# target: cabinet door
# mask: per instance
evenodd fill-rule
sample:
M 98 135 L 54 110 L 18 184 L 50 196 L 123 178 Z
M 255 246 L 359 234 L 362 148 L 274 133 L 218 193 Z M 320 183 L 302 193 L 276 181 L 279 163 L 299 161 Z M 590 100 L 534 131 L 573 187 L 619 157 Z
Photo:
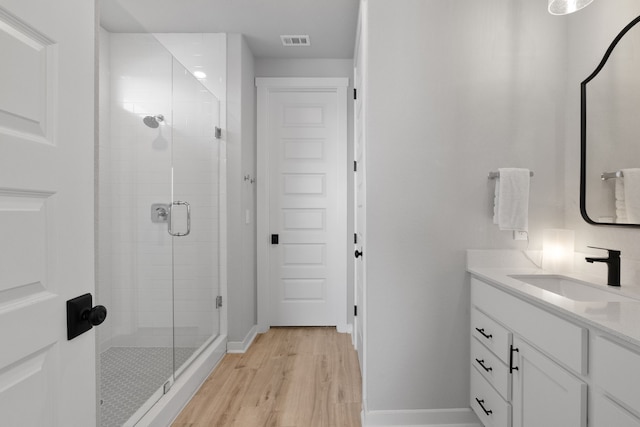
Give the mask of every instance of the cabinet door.
M 513 368 L 513 427 L 586 427 L 587 407 L 586 403 L 587 385 L 578 379 L 532 347 L 523 342 L 519 337 L 514 337 Z
M 624 427 L 640 427 L 640 420 L 629 412 L 608 398 L 599 393 L 593 393 L 593 400 L 592 417 L 588 423 L 594 427 L 605 427 L 609 426 Z

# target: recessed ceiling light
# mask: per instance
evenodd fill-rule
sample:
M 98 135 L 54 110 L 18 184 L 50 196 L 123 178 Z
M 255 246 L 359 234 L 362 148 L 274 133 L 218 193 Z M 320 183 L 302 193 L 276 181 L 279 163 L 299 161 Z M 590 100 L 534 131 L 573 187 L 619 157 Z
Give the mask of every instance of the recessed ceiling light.
M 310 37 L 307 35 L 281 35 L 281 40 L 284 46 L 290 47 L 291 46 L 310 46 Z
M 208 76 L 203 71 L 193 71 L 194 78 L 195 76 L 198 79 L 204 79 Z

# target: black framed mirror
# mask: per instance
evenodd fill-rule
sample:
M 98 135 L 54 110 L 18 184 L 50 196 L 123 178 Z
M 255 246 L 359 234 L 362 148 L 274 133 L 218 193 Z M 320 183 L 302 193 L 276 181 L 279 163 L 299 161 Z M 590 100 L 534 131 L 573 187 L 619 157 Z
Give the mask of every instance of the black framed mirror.
M 629 23 L 613 40 L 595 71 L 581 83 L 581 151 L 580 184 L 580 209 L 583 219 L 591 224 L 630 227 L 640 227 L 640 25 L 636 27 L 640 20 L 640 16 Z

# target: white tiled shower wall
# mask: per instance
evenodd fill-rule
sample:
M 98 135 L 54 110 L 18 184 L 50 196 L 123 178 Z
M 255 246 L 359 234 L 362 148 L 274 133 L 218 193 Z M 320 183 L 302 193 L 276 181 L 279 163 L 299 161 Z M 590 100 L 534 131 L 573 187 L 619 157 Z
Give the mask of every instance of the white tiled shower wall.
M 176 346 L 197 347 L 219 329 L 219 319 L 213 304 L 219 285 L 219 170 L 218 141 L 213 138 L 214 126 L 219 126 L 220 102 L 201 86 L 150 34 L 112 34 L 101 31 L 101 75 L 101 128 L 99 152 L 99 261 L 98 294 L 102 303 L 109 308 L 109 316 L 100 332 L 101 351 L 111 346 L 172 346 L 175 325 Z M 151 223 L 151 203 L 169 203 L 172 198 L 172 166 L 174 175 L 173 200 L 186 200 L 192 205 L 192 234 L 176 239 L 173 251 L 166 223 Z M 163 114 L 165 121 L 156 130 L 145 126 L 143 116 Z

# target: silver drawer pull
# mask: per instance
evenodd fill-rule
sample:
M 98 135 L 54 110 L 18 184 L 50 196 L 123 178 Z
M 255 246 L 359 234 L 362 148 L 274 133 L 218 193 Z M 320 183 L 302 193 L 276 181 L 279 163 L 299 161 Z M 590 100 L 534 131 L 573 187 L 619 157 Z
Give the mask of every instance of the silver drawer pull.
M 483 363 L 485 363 L 484 359 L 480 360 L 476 358 L 476 362 L 487 372 L 488 372 L 492 371 L 492 367 L 488 367 Z
M 491 339 L 492 338 L 492 334 L 487 334 L 484 329 L 485 328 L 477 328 L 476 326 L 475 330 L 477 331 L 483 336 L 487 339 Z
M 481 400 L 477 398 L 475 399 L 485 413 L 487 415 L 488 415 L 492 414 L 492 410 L 487 410 L 484 405 L 484 400 L 485 399 Z

